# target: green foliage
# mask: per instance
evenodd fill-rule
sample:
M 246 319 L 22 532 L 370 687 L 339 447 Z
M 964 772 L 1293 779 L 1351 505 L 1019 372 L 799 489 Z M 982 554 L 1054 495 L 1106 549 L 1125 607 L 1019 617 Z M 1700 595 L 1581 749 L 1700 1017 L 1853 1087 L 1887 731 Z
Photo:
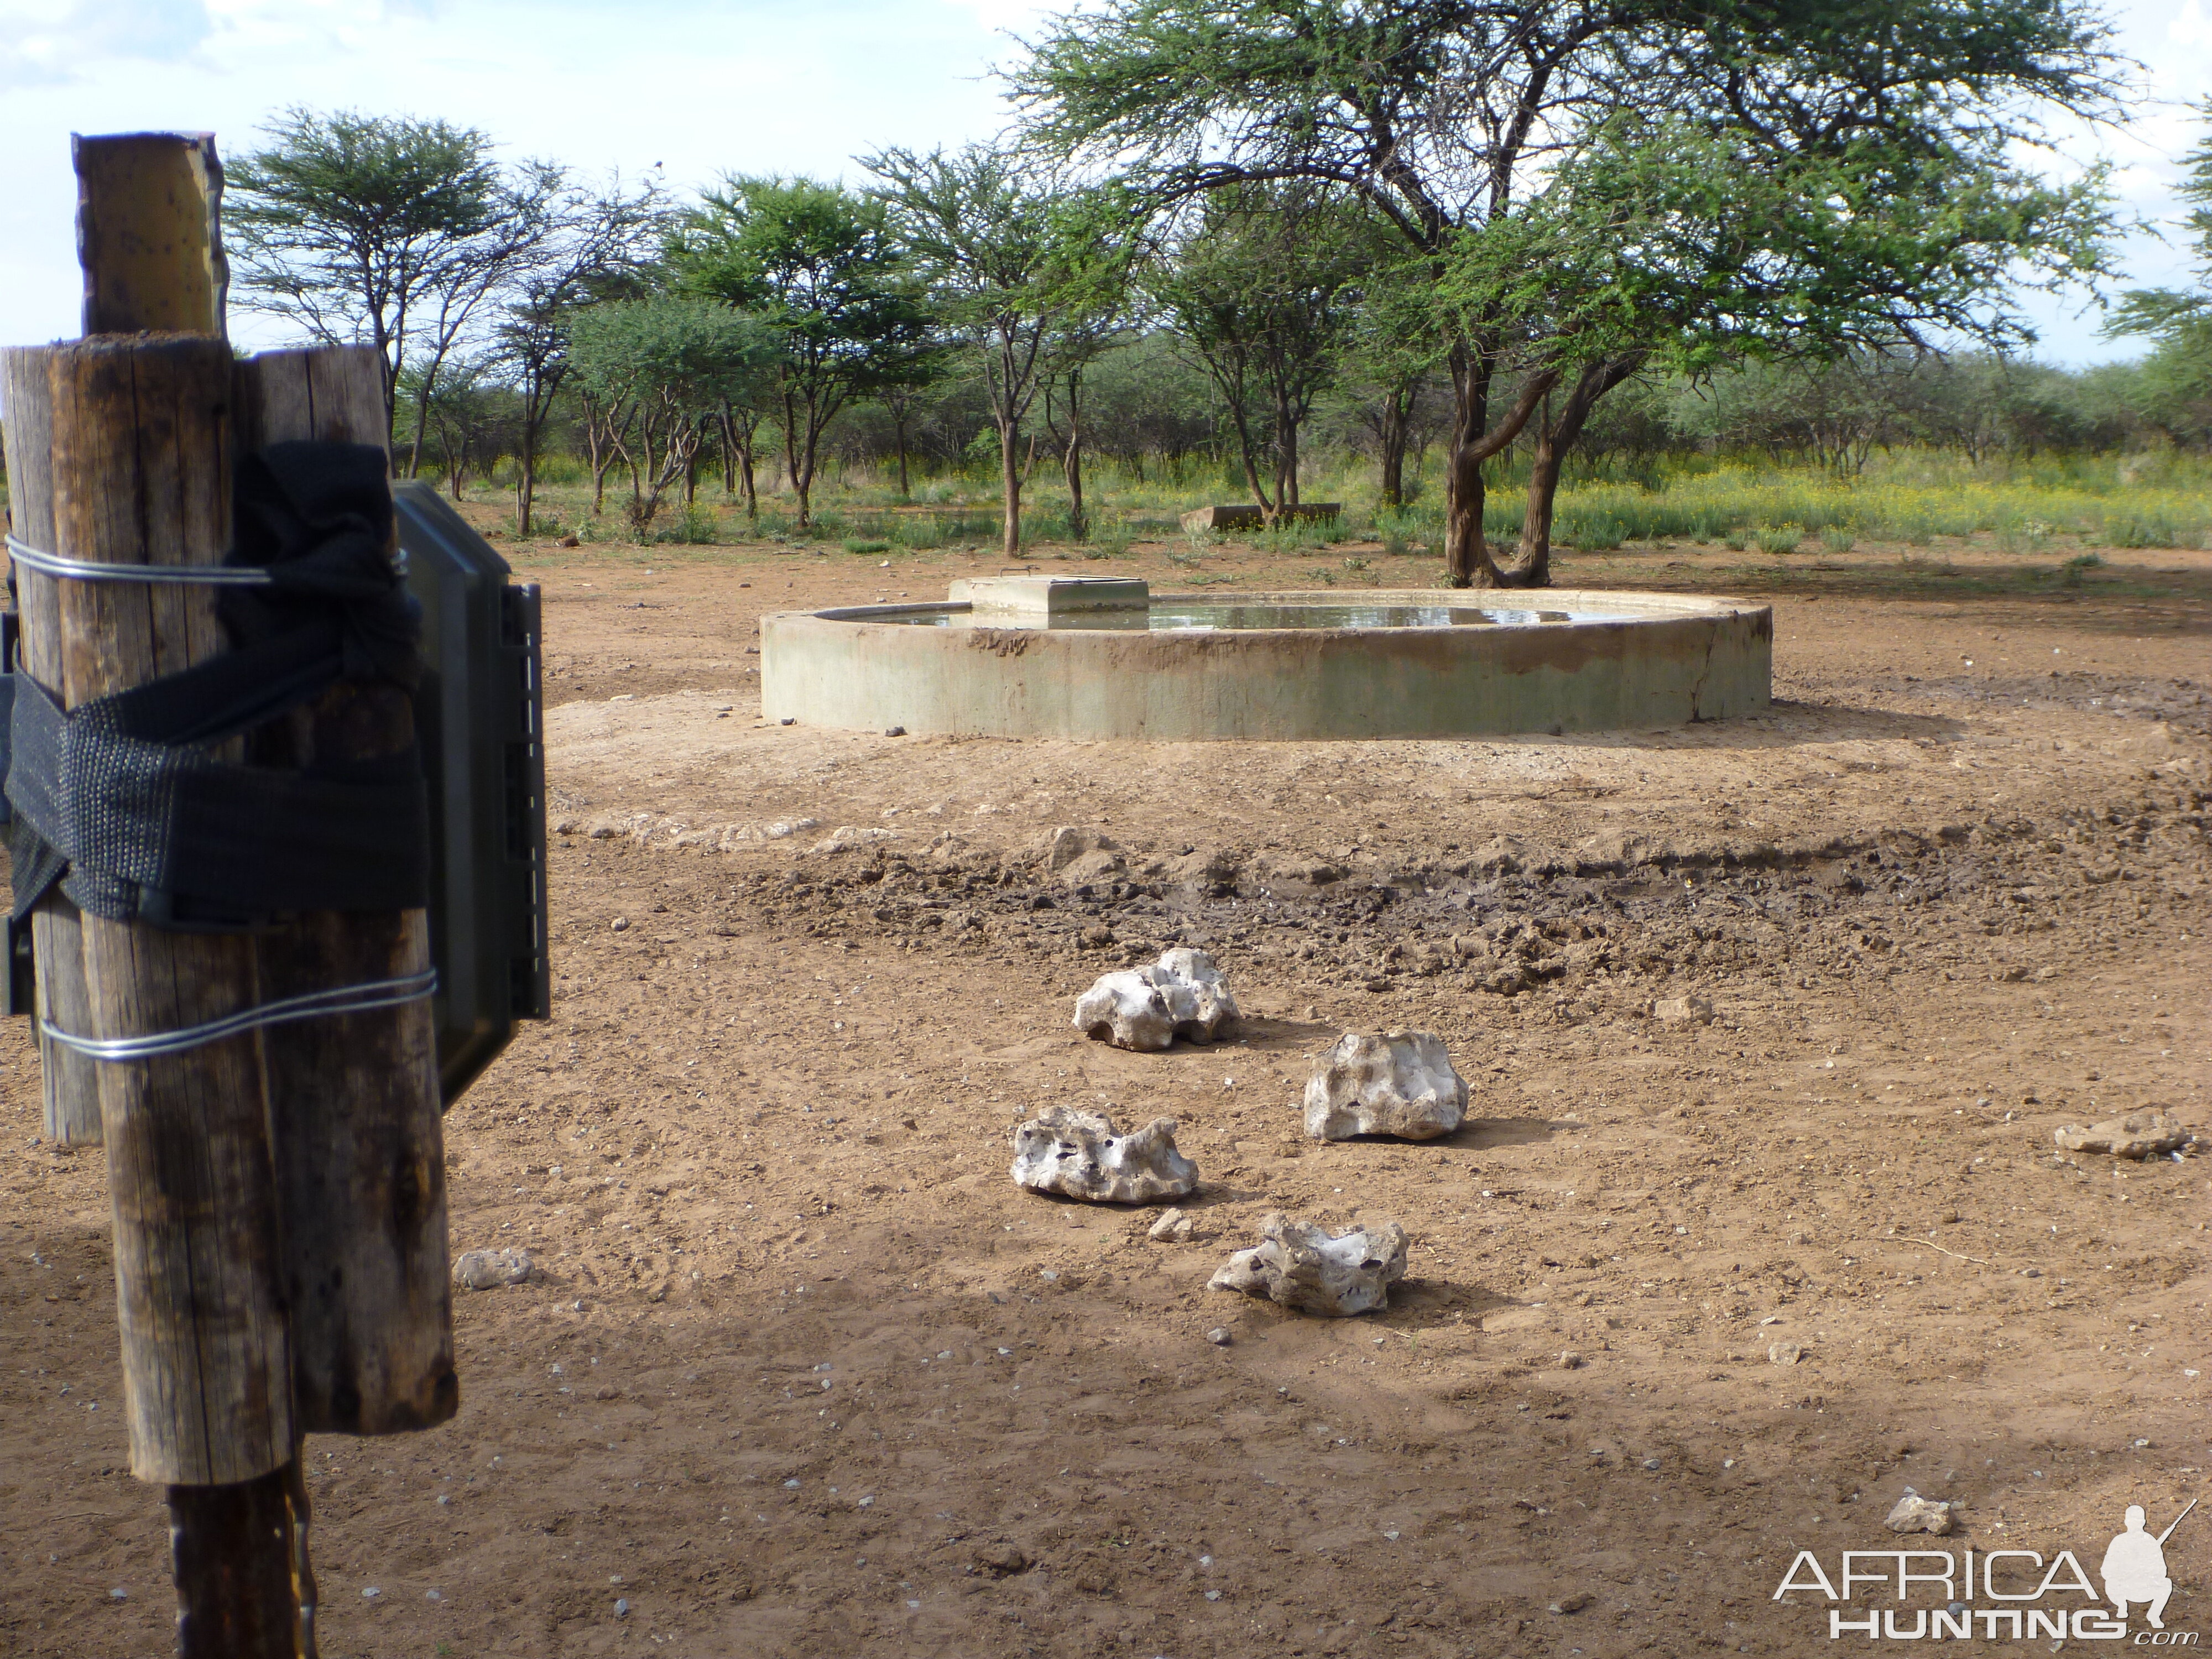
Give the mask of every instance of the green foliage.
M 684 545 L 714 545 L 720 540 L 717 517 L 711 508 L 695 502 L 685 506 L 675 523 L 662 527 L 653 533 L 652 538 L 654 542 Z
M 577 382 L 588 402 L 588 416 L 613 453 L 621 458 L 631 479 L 631 522 L 641 538 L 649 532 L 664 494 L 694 467 L 710 419 L 726 399 L 745 396 L 775 359 L 776 342 L 759 319 L 711 301 L 665 295 L 642 300 L 606 302 L 581 310 L 569 324 L 569 350 Z
M 807 180 L 731 175 L 679 220 L 663 249 L 665 261 L 681 291 L 755 314 L 775 340 L 773 399 L 793 415 L 783 434 L 787 463 L 799 491 L 800 526 L 807 525 L 822 435 L 850 401 L 878 394 L 924 372 L 934 351 L 930 318 L 915 292 L 905 259 L 880 204 L 834 185 Z
M 489 134 L 446 123 L 292 106 L 265 126 L 266 146 L 227 162 L 223 212 L 236 303 L 276 315 L 325 344 L 368 341 L 386 358 L 387 408 L 410 358 L 422 358 L 430 382 L 484 303 L 536 259 L 552 227 L 564 175 L 550 163 L 530 161 L 504 172 L 494 159 Z
M 884 553 L 892 550 L 892 544 L 887 540 L 848 536 L 842 544 L 845 551 L 857 555 L 871 555 Z
M 1384 231 L 1358 199 L 1297 185 L 1248 184 L 1212 191 L 1182 216 L 1174 241 L 1143 272 L 1143 289 L 1211 374 L 1237 439 L 1246 484 L 1264 508 L 1291 499 L 1298 468 L 1300 432 L 1319 394 L 1331 381 L 1357 314 L 1363 281 L 1382 260 Z
M 2051 186 L 2015 165 L 2039 104 L 2080 113 L 2108 107 L 2112 85 L 2103 26 L 2086 0 L 2049 0 L 2004 8 L 1929 0 L 1852 0 L 1815 6 L 1682 6 L 1650 0 L 1595 8 L 1580 0 L 1410 8 L 1379 0 L 1106 0 L 1053 19 L 1012 82 L 1034 143 L 1064 155 L 1125 167 L 1162 204 L 1285 182 L 1362 197 L 1396 234 L 1405 270 L 1431 278 L 1429 319 L 1407 331 L 1413 347 L 1449 346 L 1465 440 L 1489 453 L 1509 438 L 1492 382 L 1519 374 L 1559 377 L 1564 397 L 1542 416 L 1545 458 L 1531 477 L 1540 509 L 1527 576 L 1540 581 L 1558 453 L 1576 442 L 1600 398 L 1655 364 L 1702 375 L 1747 356 L 1828 356 L 1942 328 L 2001 344 L 2023 337 L 2014 292 L 2101 270 L 2108 218 L 2102 174 Z M 1472 574 L 1475 548 L 1449 549 L 1455 574 Z

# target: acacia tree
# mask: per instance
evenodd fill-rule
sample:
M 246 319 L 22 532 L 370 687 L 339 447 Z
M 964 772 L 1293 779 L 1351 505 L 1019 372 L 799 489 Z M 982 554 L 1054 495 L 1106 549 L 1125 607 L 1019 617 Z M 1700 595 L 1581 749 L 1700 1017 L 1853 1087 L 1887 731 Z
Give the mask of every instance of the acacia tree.
M 1763 133 L 1671 113 L 1651 118 L 1627 112 L 1606 123 L 1560 167 L 1543 198 L 1458 245 L 1437 289 L 1441 302 L 1462 313 L 1516 319 L 1529 337 L 1528 352 L 1559 391 L 1529 428 L 1531 470 L 1516 565 L 1492 577 L 1537 586 L 1549 580 L 1550 529 L 1561 465 L 1604 394 L 1633 376 L 1658 368 L 1697 374 L 1747 359 L 1820 362 L 1928 352 L 1940 338 L 1964 337 L 2002 350 L 2033 338 L 2011 301 L 2022 287 L 2048 287 L 2103 275 L 2109 257 L 2107 195 L 2101 173 L 2054 188 L 2009 166 L 1997 133 L 1863 133 L 1829 143 L 1778 144 L 1781 121 Z
M 2125 294 L 2105 326 L 2107 335 L 2147 337 L 2156 343 L 2144 371 L 2167 417 L 2163 423 L 2178 436 L 2185 433 L 2200 441 L 2212 436 L 2212 128 L 2184 159 L 2187 171 L 2178 194 L 2192 205 L 2180 222 L 2197 255 L 2197 285 L 2191 289 L 2131 290 Z M 2212 97 L 2201 106 L 2208 121 L 2212 121 Z
M 629 514 L 634 535 L 645 540 L 668 489 L 690 481 L 701 449 L 726 398 L 743 395 L 749 386 L 769 371 L 776 350 L 771 331 L 759 319 L 712 301 L 660 295 L 643 300 L 606 302 L 579 312 L 570 324 L 570 349 L 577 378 L 599 409 L 606 451 L 623 463 L 632 485 Z
M 810 180 L 731 176 L 683 216 L 665 246 L 665 258 L 678 289 L 756 313 L 776 342 L 770 400 L 781 412 L 786 465 L 799 501 L 800 526 L 811 524 L 811 499 L 822 434 L 844 408 L 908 374 L 930 346 L 928 317 L 919 302 L 881 204 L 836 186 Z M 750 433 L 742 452 L 750 475 Z
M 1320 195 L 1309 186 L 1247 185 L 1210 191 L 1195 204 L 1170 252 L 1154 264 L 1147 283 L 1149 295 L 1201 359 L 1220 391 L 1236 433 L 1246 477 L 1267 524 L 1298 503 L 1299 434 L 1317 396 L 1332 380 L 1375 255 L 1374 240 L 1355 203 Z M 1260 460 L 1264 450 L 1273 483 L 1273 496 L 1261 481 Z
M 464 343 L 489 299 L 535 264 L 554 229 L 565 175 L 551 162 L 528 161 L 502 170 L 487 133 L 445 123 L 292 106 L 264 129 L 269 144 L 227 165 L 223 213 L 240 303 L 282 318 L 325 343 L 368 343 L 384 357 L 388 432 L 397 418 L 399 376 L 411 365 L 429 395 L 448 356 Z M 418 468 L 431 397 L 416 399 L 408 471 Z
M 471 474 L 488 478 L 517 434 L 517 402 L 510 387 L 501 382 L 493 364 L 478 358 L 456 355 L 434 380 L 425 373 L 410 368 L 403 376 L 398 391 L 403 410 L 428 433 L 446 470 L 447 487 L 455 501 L 461 501 Z
M 1021 495 L 1027 471 L 1022 431 L 1036 398 L 1054 370 L 1054 349 L 1072 327 L 1082 327 L 1098 309 L 1101 266 L 1085 228 L 1095 236 L 1098 225 L 1076 198 L 1004 151 L 976 145 L 955 153 L 889 150 L 866 161 L 881 182 L 873 193 L 885 206 L 944 330 L 970 356 L 981 371 L 1001 461 L 1003 552 L 1011 559 L 1019 552 Z
M 542 255 L 513 287 L 494 331 L 491 361 L 509 379 L 517 399 L 515 504 L 516 534 L 532 534 L 537 465 L 546 424 L 569 375 L 568 323 L 578 307 L 595 301 L 636 295 L 647 286 L 647 265 L 666 220 L 665 195 L 657 181 L 648 179 L 631 190 L 617 175 L 599 189 L 576 188 L 563 193 Z
M 1012 80 L 1034 142 L 1049 153 L 1132 169 L 1161 201 L 1271 180 L 1306 179 L 1364 197 L 1395 231 L 1410 263 L 1437 283 L 1461 271 L 1452 304 L 1439 307 L 1455 400 L 1447 465 L 1446 558 L 1454 583 L 1542 580 L 1540 560 L 1502 571 L 1482 543 L 1483 464 L 1505 447 L 1564 377 L 1568 389 L 1543 441 L 1554 461 L 1571 445 L 1598 398 L 1649 362 L 1654 345 L 1626 330 L 1558 331 L 1581 307 L 1570 280 L 1605 273 L 1604 247 L 1582 247 L 1571 269 L 1506 271 L 1503 259 L 1469 243 L 1526 244 L 1515 221 L 1547 202 L 1621 114 L 1672 117 L 1728 139 L 1737 173 L 1705 181 L 1717 190 L 1756 179 L 1762 168 L 1856 147 L 1884 147 L 1891 177 L 1911 191 L 1920 155 L 1966 151 L 2000 175 L 2005 146 L 2035 135 L 2026 111 L 2039 102 L 2083 112 L 2105 107 L 2111 88 L 2104 27 L 2087 0 L 1828 0 L 1817 7 L 1763 0 L 1456 0 L 1410 7 L 1394 0 L 1103 0 L 1055 19 Z M 1901 293 L 1921 255 L 1870 238 L 1860 250 L 1878 261 L 1859 275 L 1875 289 Z M 1520 385 L 1502 414 L 1492 404 L 1517 375 Z M 1860 181 L 1880 187 L 1884 169 L 1869 166 Z M 1470 256 L 1483 280 L 1464 277 Z

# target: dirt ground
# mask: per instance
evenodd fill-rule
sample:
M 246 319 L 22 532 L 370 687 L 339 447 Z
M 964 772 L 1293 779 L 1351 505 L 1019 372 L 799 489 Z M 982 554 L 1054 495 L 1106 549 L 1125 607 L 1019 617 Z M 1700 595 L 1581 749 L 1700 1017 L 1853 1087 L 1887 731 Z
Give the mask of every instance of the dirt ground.
M 514 555 L 547 592 L 556 1003 L 447 1118 L 453 1245 L 525 1244 L 540 1269 L 526 1285 L 456 1297 L 463 1409 L 433 1433 L 310 1444 L 325 1655 L 1074 1656 L 1806 1654 L 1830 1648 L 1824 1600 L 1771 1595 L 1798 1550 L 2013 1547 L 2095 1561 L 2132 1503 L 2158 1528 L 2212 1487 L 2211 1156 L 2130 1164 L 2054 1151 L 2053 1128 L 2158 1103 L 2211 1133 L 2205 1098 L 2212 555 L 2116 551 L 2076 589 L 1992 552 L 1860 555 L 1763 567 L 1692 549 L 1566 560 L 1564 581 L 1764 593 L 1777 608 L 1776 704 L 1765 718 L 1676 731 L 1477 742 L 1154 746 L 892 738 L 763 724 L 752 644 L 763 610 L 939 592 L 992 557 L 535 545 Z M 168 1650 L 164 1510 L 125 1471 L 102 1157 L 40 1143 L 35 1060 L 19 1027 L 0 1045 L 0 1651 L 75 1658 Z M 1006 1177 L 1014 1124 L 1053 1103 L 1173 1117 L 1204 1175 L 1192 1243 L 1151 1243 L 1154 1215 L 1025 1196 Z M 1346 1029 L 1437 1031 L 1474 1090 L 1469 1124 L 1429 1145 L 1305 1142 L 1296 1103 L 1312 1057 Z M 1331 1222 L 1394 1218 L 1413 1236 L 1411 1273 L 1382 1315 L 1327 1322 L 1205 1287 L 1273 1208 Z M 1114 1052 L 1070 1029 L 1073 995 L 1096 974 L 1183 942 L 1213 952 L 1249 1016 L 1231 1041 L 1152 1055 Z M 2212 1627 L 2212 1518 L 2200 1509 L 2168 1543 L 2172 1631 Z M 1899 1540 L 1881 1523 L 1906 1487 L 1964 1504 L 1952 1538 Z M 1297 587 L 1316 558 L 1223 553 L 1196 574 Z M 1194 572 L 1144 548 L 1115 568 L 1176 586 Z M 1657 1000 L 1709 998 L 1711 1024 L 1656 1019 Z

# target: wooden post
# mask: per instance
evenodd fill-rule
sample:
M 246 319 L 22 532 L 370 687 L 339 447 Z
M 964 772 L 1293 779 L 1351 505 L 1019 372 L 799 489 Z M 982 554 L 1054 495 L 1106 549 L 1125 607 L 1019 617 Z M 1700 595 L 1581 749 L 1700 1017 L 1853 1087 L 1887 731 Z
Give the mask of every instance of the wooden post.
M 94 1145 L 101 1139 L 96 1062 L 52 1041 L 48 1028 L 79 1032 L 89 1029 L 80 920 L 75 905 L 57 890 L 42 900 L 31 916 L 37 973 L 36 1022 L 41 1066 L 43 1133 L 52 1141 L 70 1146 Z M 0 351 L 0 412 L 4 414 L 12 533 L 33 547 L 52 548 L 54 538 L 51 446 L 52 409 L 43 352 Z M 52 691 L 61 684 L 58 582 L 54 578 L 17 566 L 15 580 L 21 629 L 21 670 Z
M 83 327 L 87 335 L 150 331 L 224 336 L 228 270 L 218 231 L 222 173 L 211 135 L 151 133 L 71 140 L 79 189 L 78 243 L 84 283 Z M 44 900 L 32 918 L 37 975 L 44 1133 L 64 1145 L 98 1144 L 101 1134 L 94 1062 L 50 1041 L 46 1027 L 82 1032 L 88 1019 L 79 913 L 57 892 Z M 54 545 L 50 409 L 42 354 L 0 353 L 0 407 L 4 407 L 13 533 L 35 548 Z M 23 627 L 23 669 L 51 690 L 62 683 L 58 580 L 20 568 L 15 578 Z
M 221 168 L 212 134 L 148 133 L 72 138 L 73 160 L 79 181 L 78 240 L 84 288 L 82 330 L 86 335 L 147 331 L 226 334 L 225 303 L 228 274 L 220 234 Z
M 167 1056 L 91 1066 L 110 1175 L 125 1407 L 134 1474 L 169 1488 L 180 1652 L 188 1659 L 293 1659 L 313 1654 L 313 1600 L 265 1069 L 258 1033 Z M 218 167 L 204 137 L 137 135 L 76 143 L 88 326 L 99 331 L 82 342 L 8 354 L 10 413 L 43 383 L 48 495 L 37 529 L 61 556 L 117 564 L 216 564 L 230 547 L 235 364 L 222 334 Z M 64 1008 L 70 957 L 59 921 L 39 933 L 43 1007 L 66 1027 L 100 1039 L 172 1030 L 240 1011 L 263 1000 L 252 939 L 179 933 L 87 915 L 77 920 L 82 1017 Z M 41 579 L 23 571 L 25 664 L 67 708 L 189 667 L 228 648 L 211 588 Z
M 395 1008 L 273 1027 L 264 1033 L 300 1417 L 303 1432 L 389 1433 L 428 1427 L 453 1417 L 459 1401 L 453 1347 L 440 1091 L 430 1006 L 426 1000 Z M 240 450 L 293 438 L 386 445 L 381 357 L 370 347 L 342 347 L 263 354 L 239 366 Z M 314 913 L 257 942 L 263 996 L 272 999 L 419 973 L 431 963 L 427 915 L 421 909 L 401 913 Z M 319 757 L 368 760 L 405 750 L 414 739 L 411 698 L 398 686 L 340 684 L 257 742 L 256 761 L 293 768 Z

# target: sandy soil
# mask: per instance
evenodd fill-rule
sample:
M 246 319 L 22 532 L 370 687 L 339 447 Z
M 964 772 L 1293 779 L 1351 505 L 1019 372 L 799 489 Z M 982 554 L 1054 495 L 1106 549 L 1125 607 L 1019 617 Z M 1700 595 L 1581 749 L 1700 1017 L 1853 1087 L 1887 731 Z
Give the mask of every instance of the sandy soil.
M 1825 1602 L 1769 1599 L 1796 1552 L 1898 1547 L 1880 1522 L 1906 1486 L 1964 1504 L 1951 1547 L 2100 1553 L 2130 1502 L 2164 1522 L 2212 1486 L 2206 1268 L 2212 1158 L 2125 1164 L 2053 1151 L 2053 1128 L 2156 1103 L 2212 1131 L 2204 1101 L 2212 557 L 2124 553 L 2069 591 L 1992 553 L 1950 552 L 1945 577 L 1881 551 L 1765 571 L 1692 550 L 1569 561 L 1574 582 L 1767 592 L 1778 608 L 1777 703 L 1765 719 L 1674 732 L 1471 743 L 1152 747 L 900 738 L 764 726 L 750 647 L 763 610 L 938 592 L 989 559 L 532 546 L 516 556 L 548 593 L 556 1002 L 447 1119 L 454 1244 L 525 1243 L 542 1270 L 526 1286 L 457 1296 L 464 1409 L 431 1434 L 310 1446 L 325 1655 L 1068 1656 L 1804 1654 L 1827 1648 Z M 164 1511 L 125 1471 L 102 1158 L 39 1142 L 35 1063 L 19 1029 L 0 1037 L 0 1651 L 29 1656 L 156 1655 L 167 1644 Z M 1006 1180 L 1012 1125 L 1054 1102 L 1173 1116 L 1205 1176 L 1191 1243 L 1152 1243 L 1153 1215 L 1026 1197 Z M 1474 1091 L 1470 1124 L 1430 1145 L 1306 1143 L 1295 1104 L 1312 1056 L 1347 1028 L 1437 1030 Z M 1413 1235 L 1412 1274 L 1382 1316 L 1321 1322 L 1204 1287 L 1274 1207 L 1332 1222 L 1389 1217 Z M 1231 1042 L 1153 1056 L 1112 1052 L 1069 1029 L 1072 995 L 1097 972 L 1187 941 L 1215 952 L 1251 1017 Z M 2168 1544 L 2175 1630 L 2212 1626 L 2212 1526 L 2200 1510 Z M 1200 574 L 1292 587 L 1316 561 L 1225 554 Z M 1707 997 L 1711 1024 L 1661 1022 L 1656 1000 Z M 1167 586 L 1188 576 L 1152 549 L 1127 565 Z

